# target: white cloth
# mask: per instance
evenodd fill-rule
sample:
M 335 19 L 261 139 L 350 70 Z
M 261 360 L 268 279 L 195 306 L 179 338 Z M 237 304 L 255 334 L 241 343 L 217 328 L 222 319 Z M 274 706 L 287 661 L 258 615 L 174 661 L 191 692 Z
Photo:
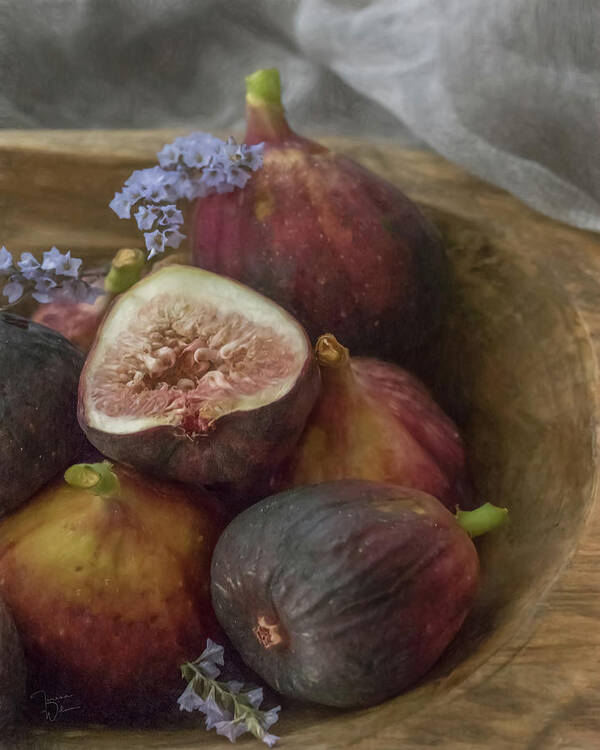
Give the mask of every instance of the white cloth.
M 575 225 L 600 231 L 600 2 L 594 0 L 211 0 L 18 0 L 0 0 L 0 127 L 102 128 L 180 126 L 196 129 L 243 131 L 244 76 L 260 67 L 280 67 L 284 84 L 284 99 L 292 127 L 307 134 L 338 133 L 363 137 L 391 137 L 403 145 L 429 146 L 466 169 L 506 189 L 540 211 Z

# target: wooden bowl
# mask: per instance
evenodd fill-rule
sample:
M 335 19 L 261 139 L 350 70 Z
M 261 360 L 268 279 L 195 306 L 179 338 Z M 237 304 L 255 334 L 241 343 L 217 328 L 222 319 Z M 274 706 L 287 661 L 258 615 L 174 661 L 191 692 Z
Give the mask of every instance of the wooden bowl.
M 286 707 L 275 729 L 285 748 L 407 750 L 428 746 L 451 748 L 590 748 L 600 746 L 600 531 L 597 446 L 600 279 L 600 243 L 597 236 L 568 228 L 538 215 L 507 194 L 469 176 L 435 155 L 397 150 L 392 145 L 324 139 L 394 182 L 422 205 L 446 237 L 455 273 L 455 298 L 452 315 L 422 374 L 432 383 L 440 400 L 464 428 L 477 486 L 487 500 L 510 507 L 510 525 L 479 544 L 484 580 L 478 603 L 463 630 L 433 671 L 414 690 L 366 711 L 344 712 L 299 705 Z M 12 251 L 48 249 L 53 244 L 89 258 L 109 258 L 118 247 L 141 245 L 134 222 L 119 221 L 106 207 L 114 192 L 133 169 L 150 165 L 159 146 L 179 134 L 173 131 L 133 132 L 60 132 L 4 131 L 0 136 L 1 241 Z M 144 730 L 42 723 L 17 728 L 11 747 L 62 748 L 225 748 L 227 740 L 186 724 Z

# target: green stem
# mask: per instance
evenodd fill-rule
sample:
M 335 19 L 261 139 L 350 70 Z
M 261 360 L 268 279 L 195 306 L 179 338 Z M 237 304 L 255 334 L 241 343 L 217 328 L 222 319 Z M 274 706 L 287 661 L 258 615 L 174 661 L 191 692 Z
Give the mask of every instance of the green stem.
M 140 249 L 123 248 L 118 251 L 113 259 L 109 272 L 105 280 L 104 287 L 106 292 L 110 294 L 119 294 L 125 291 L 140 279 L 142 270 L 145 264 L 145 255 Z
M 285 118 L 284 110 L 281 99 L 281 83 L 278 69 L 272 68 L 270 69 L 261 69 L 246 77 L 246 109 L 247 129 L 245 142 L 251 145 L 262 141 L 273 142 L 281 141 L 294 136 Z
M 261 69 L 246 77 L 247 101 L 257 104 L 282 107 L 281 94 L 281 83 L 279 71 L 273 67 L 269 69 Z
M 468 533 L 470 537 L 477 537 L 495 529 L 505 523 L 508 519 L 508 509 L 495 506 L 490 503 L 486 503 L 472 511 L 467 511 L 457 510 L 456 519 L 459 525 Z
M 65 482 L 74 487 L 88 490 L 94 494 L 102 497 L 119 495 L 120 489 L 120 484 L 117 476 L 112 470 L 112 464 L 106 461 L 100 463 L 86 464 L 87 463 L 76 464 L 67 469 L 64 475 Z

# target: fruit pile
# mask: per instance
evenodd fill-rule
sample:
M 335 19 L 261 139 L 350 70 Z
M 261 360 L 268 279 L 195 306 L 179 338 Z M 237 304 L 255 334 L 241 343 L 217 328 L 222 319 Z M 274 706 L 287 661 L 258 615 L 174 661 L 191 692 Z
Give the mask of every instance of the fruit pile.
M 42 325 L 7 313 L 0 314 L 1 410 L 0 467 L 0 594 L 9 609 L 0 608 L 0 704 L 13 713 L 24 690 L 22 683 L 10 702 L 2 670 L 5 648 L 22 671 L 21 641 L 31 690 L 76 698 L 77 718 L 129 721 L 175 707 L 181 688 L 180 665 L 190 684 L 179 700 L 181 709 L 201 708 L 211 726 L 232 739 L 247 730 L 271 745 L 276 739 L 267 732 L 278 710 L 260 711 L 261 691 L 242 692 L 240 682 L 216 683 L 221 642 L 280 695 L 341 707 L 369 706 L 400 693 L 427 672 L 459 630 L 477 595 L 480 572 L 473 537 L 502 523 L 506 511 L 477 503 L 460 434 L 420 381 L 400 365 L 415 360 L 440 323 L 449 298 L 447 263 L 438 233 L 400 191 L 363 168 L 292 132 L 283 116 L 277 71 L 261 71 L 248 78 L 248 145 L 265 142 L 264 165 L 238 189 L 197 198 L 189 218 L 194 265 L 167 265 L 146 275 L 125 291 L 109 274 L 109 296 L 93 306 L 62 303 L 38 318 L 87 347 L 96 332 L 87 357 L 64 337 Z M 139 255 L 128 249 L 117 256 L 110 274 L 124 267 L 133 281 L 141 276 Z

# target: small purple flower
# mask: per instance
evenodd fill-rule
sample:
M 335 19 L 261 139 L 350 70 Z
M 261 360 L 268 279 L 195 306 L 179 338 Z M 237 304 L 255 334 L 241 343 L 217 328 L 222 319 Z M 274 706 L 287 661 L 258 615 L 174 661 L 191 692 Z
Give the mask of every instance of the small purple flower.
M 139 230 L 146 231 L 152 229 L 152 228 L 161 215 L 160 207 L 152 205 L 141 205 L 135 213 L 135 217 Z
M 228 182 L 238 188 L 243 188 L 246 184 L 250 178 L 250 174 L 246 171 L 240 167 L 232 166 L 228 171 Z
M 248 691 L 245 695 L 251 705 L 255 708 L 259 708 L 260 705 L 263 699 L 263 689 L 260 687 Z
M 61 281 L 61 285 L 54 291 L 54 298 L 60 298 L 88 304 L 93 304 L 98 297 L 104 294 L 103 289 L 91 285 L 80 279 L 69 279 Z
M 168 229 L 163 232 L 165 239 L 165 246 L 177 249 L 180 245 L 185 236 L 176 229 Z
M 3 295 L 8 298 L 8 303 L 12 305 L 20 299 L 23 293 L 24 288 L 22 284 L 15 279 L 11 279 L 9 283 L 4 286 L 3 291 Z
M 216 679 L 220 674 L 220 668 L 224 663 L 224 648 L 215 643 L 211 639 L 207 639 L 207 646 L 195 663 L 202 673 L 211 679 Z
M 177 138 L 173 143 L 165 145 L 157 154 L 158 161 L 161 168 L 166 169 L 173 169 L 177 167 L 181 154 L 181 150 L 177 147 Z
M 179 697 L 177 701 L 181 710 L 191 712 L 195 710 L 205 711 L 205 702 L 195 691 L 193 685 L 193 681 L 189 682 L 184 691 Z
M 219 705 L 213 697 L 211 695 L 206 699 L 204 711 L 206 718 L 205 722 L 207 730 L 209 730 L 221 723 L 231 722 L 233 718 L 233 714 Z
M 176 204 L 172 204 L 163 207 L 159 223 L 162 225 L 171 226 L 175 227 L 183 224 L 184 219 L 181 211 L 177 209 Z
M 164 252 L 166 239 L 163 233 L 159 230 L 155 230 L 144 234 L 146 246 L 149 254 L 148 257 L 149 260 L 159 254 Z
M 31 296 L 40 303 L 47 303 L 55 299 L 56 295 L 54 291 L 57 286 L 57 282 L 50 277 L 41 277 L 36 280 L 35 289 Z
M 281 706 L 275 706 L 274 708 L 270 709 L 263 714 L 263 722 L 265 729 L 270 727 L 279 720 L 279 713 L 281 709 Z
M 126 190 L 121 191 L 115 194 L 115 195 L 109 204 L 109 206 L 117 215 L 120 219 L 130 218 L 131 209 L 135 201 L 132 201 Z
M 280 738 L 280 737 L 272 734 L 266 733 L 262 736 L 262 741 L 269 747 L 274 747 L 277 742 Z
M 30 280 L 38 277 L 40 269 L 40 264 L 31 252 L 23 252 L 17 264 L 24 279 Z
M 43 261 L 40 268 L 44 271 L 54 271 L 57 275 L 68 276 L 74 278 L 78 278 L 79 273 L 79 269 L 82 263 L 81 259 L 71 257 L 70 251 L 63 254 L 56 247 L 52 247 L 51 250 L 43 253 Z
M 246 723 L 242 720 L 235 721 L 223 721 L 215 724 L 214 727 L 217 734 L 224 736 L 233 743 L 235 743 L 237 738 L 248 730 Z
M 13 260 L 12 255 L 3 245 L 0 249 L 0 273 L 11 270 L 13 267 Z
M 237 165 L 247 168 L 251 171 L 256 171 L 263 165 L 264 149 L 265 143 L 261 143 L 253 146 L 248 146 L 244 144 L 241 147 L 241 158 Z

